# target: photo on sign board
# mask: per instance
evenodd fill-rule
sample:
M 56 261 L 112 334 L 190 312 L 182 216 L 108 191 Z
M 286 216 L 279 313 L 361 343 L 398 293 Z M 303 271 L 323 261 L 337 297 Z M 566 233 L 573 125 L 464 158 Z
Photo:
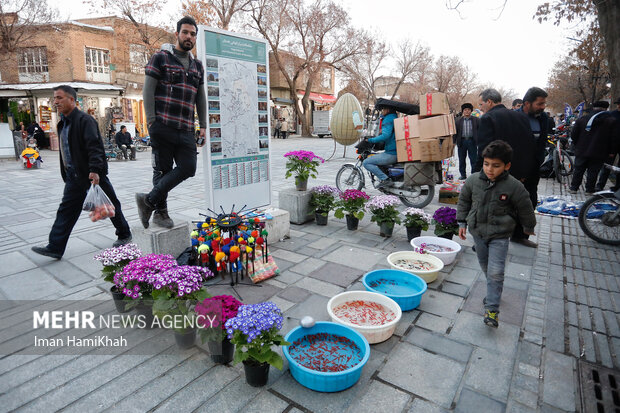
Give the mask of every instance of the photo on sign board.
M 218 101 L 209 101 L 208 103 L 208 107 L 209 111 L 213 111 L 215 110 L 219 111 L 220 109 L 220 102 Z
M 222 151 L 222 143 L 218 141 L 219 142 L 211 142 L 211 153 L 221 153 Z
M 207 58 L 206 61 L 206 66 L 209 68 L 218 68 L 218 61 L 217 59 L 213 59 Z
M 259 127 L 259 135 L 262 136 L 268 136 L 268 127 Z
M 213 138 L 221 138 L 221 129 L 219 128 L 210 128 L 210 137 Z
M 259 140 L 259 147 L 262 149 L 268 148 L 269 146 L 269 141 L 267 140 Z
M 261 111 L 267 111 L 267 102 L 258 102 L 258 110 Z
M 258 117 L 258 122 L 261 123 L 267 123 L 268 121 L 268 115 L 266 114 L 259 114 Z
M 259 87 L 258 92 L 258 97 L 261 98 L 266 98 L 267 96 L 267 90 L 265 89 L 260 89 Z
M 262 73 L 266 73 L 267 69 L 266 70 L 266 65 L 262 64 L 257 64 L 257 72 Z
M 266 76 L 257 76 L 257 81 L 258 85 L 267 85 L 267 80 Z
M 210 114 L 209 117 L 209 124 L 219 124 L 220 122 L 220 114 Z
M 219 73 L 215 72 L 208 72 L 207 75 L 207 81 L 210 82 L 219 82 Z
M 208 90 L 207 92 L 208 96 L 219 96 L 219 87 L 213 86 L 208 86 Z

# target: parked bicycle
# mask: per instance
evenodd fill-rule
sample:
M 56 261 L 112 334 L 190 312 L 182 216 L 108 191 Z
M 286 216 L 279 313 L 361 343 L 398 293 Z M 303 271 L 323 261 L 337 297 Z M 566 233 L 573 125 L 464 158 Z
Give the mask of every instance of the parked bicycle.
M 620 245 L 620 188 L 614 192 L 610 190 L 598 192 L 588 199 L 584 203 L 580 210 L 578 220 L 581 228 L 587 236 L 600 243 L 612 245 Z M 620 168 L 612 165 L 605 164 L 605 167 L 610 169 L 620 176 Z
M 134 146 L 135 144 L 136 151 L 141 152 L 148 150 L 150 146 L 150 138 L 151 137 L 147 136 L 142 138 L 138 137 L 134 138 Z
M 569 140 L 567 134 L 557 133 L 556 134 L 549 136 L 547 140 L 549 144 L 547 148 L 549 157 L 551 156 L 555 178 L 559 183 L 562 183 L 563 178 L 573 174 L 573 159 L 568 152 Z

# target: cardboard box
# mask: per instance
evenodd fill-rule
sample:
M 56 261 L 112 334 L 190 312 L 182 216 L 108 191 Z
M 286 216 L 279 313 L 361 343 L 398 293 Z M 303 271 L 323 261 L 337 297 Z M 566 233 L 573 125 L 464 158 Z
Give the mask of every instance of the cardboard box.
M 454 118 L 452 115 L 438 115 L 418 120 L 419 135 L 421 139 L 428 138 L 441 137 L 456 134 L 456 130 Z
M 395 137 L 396 141 L 402 140 L 406 138 L 416 138 L 420 137 L 419 123 L 419 119 L 418 115 L 401 116 L 394 120 L 394 127 Z
M 419 102 L 420 110 L 420 116 L 426 116 L 434 115 L 449 114 L 450 113 L 447 96 L 446 94 L 439 92 L 429 93 L 420 96 Z
M 454 149 L 453 141 L 451 136 L 428 138 L 424 139 L 420 138 L 413 138 L 396 141 L 397 153 L 397 161 L 402 162 L 415 161 L 428 162 L 439 161 L 451 157 Z
M 447 182 L 439 188 L 439 195 L 438 202 L 448 204 L 457 204 L 462 186 L 463 184 L 459 182 Z

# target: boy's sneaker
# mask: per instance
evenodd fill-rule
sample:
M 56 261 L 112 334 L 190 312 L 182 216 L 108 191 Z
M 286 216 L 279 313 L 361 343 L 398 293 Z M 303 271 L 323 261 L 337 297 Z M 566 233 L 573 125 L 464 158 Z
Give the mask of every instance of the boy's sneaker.
M 488 310 L 485 310 L 484 321 L 484 323 L 488 326 L 496 328 L 498 327 L 499 315 L 498 317 L 499 312 L 492 311 Z

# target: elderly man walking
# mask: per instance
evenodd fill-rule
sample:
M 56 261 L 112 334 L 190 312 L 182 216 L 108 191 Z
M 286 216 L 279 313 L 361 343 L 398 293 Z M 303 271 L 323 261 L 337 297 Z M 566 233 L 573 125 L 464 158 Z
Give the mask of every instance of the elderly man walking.
M 457 119 L 456 124 L 455 144 L 457 145 L 458 149 L 460 180 L 464 180 L 467 176 L 466 171 L 466 159 L 469 157 L 471 169 L 473 169 L 476 163 L 477 157 L 477 143 L 479 120 L 477 117 L 472 116 L 473 106 L 471 103 L 466 103 L 461 106 L 462 116 Z

